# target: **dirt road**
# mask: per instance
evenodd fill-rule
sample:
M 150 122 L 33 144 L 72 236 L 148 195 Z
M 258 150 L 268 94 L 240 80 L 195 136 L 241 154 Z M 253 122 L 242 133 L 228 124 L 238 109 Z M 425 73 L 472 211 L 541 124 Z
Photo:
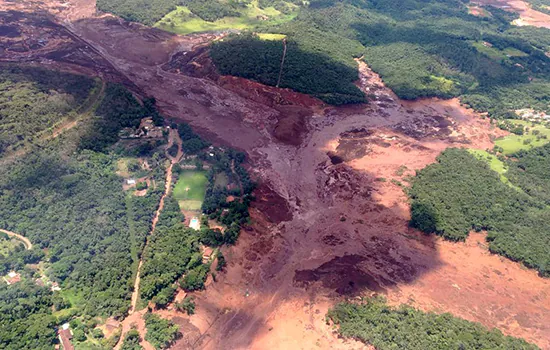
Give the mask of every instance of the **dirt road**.
M 139 298 L 140 274 L 143 263 L 143 255 L 142 253 L 137 269 L 133 292 L 131 298 L 131 305 L 128 317 L 122 321 L 122 329 L 120 339 L 115 347 L 115 350 L 119 350 L 122 345 L 124 339 L 124 335 L 131 329 L 132 325 L 136 325 L 138 331 L 140 332 L 142 340 L 141 344 L 145 350 L 153 350 L 154 348 L 146 341 L 144 339 L 146 332 L 144 325 L 143 316 L 147 310 L 146 308 L 136 313 L 136 309 Z M 144 251 L 147 247 L 151 236 L 153 235 L 161 213 L 164 207 L 165 198 L 170 193 L 172 186 L 172 172 L 173 166 L 179 162 L 183 156 L 182 145 L 182 141 L 178 134 L 177 130 L 170 129 L 167 149 L 175 143 L 178 145 L 178 151 L 175 157 L 170 156 L 166 151 L 166 156 L 171 161 L 166 171 L 165 190 L 159 202 L 159 205 L 152 220 L 151 229 L 146 241 Z
M 265 86 L 241 79 L 222 77 L 217 80 L 203 77 L 193 67 L 209 68 L 207 60 L 182 67 L 171 61 L 182 56 L 193 56 L 195 48 L 211 39 L 209 35 L 176 36 L 117 20 L 79 13 L 77 22 L 71 19 L 82 0 L 71 0 L 67 12 L 51 12 L 73 33 L 72 40 L 83 40 L 79 47 L 90 46 L 101 59 L 83 63 L 104 73 L 108 68 L 97 67 L 97 62 L 111 66 L 143 94 L 154 97 L 164 115 L 187 122 L 210 141 L 243 150 L 249 155 L 249 170 L 260 183 L 251 212 L 252 224 L 243 231 L 236 246 L 223 249 L 229 266 L 205 291 L 196 293 L 197 313 L 190 317 L 175 313 L 164 314 L 182 327 L 184 336 L 173 348 L 236 349 L 341 349 L 366 348 L 363 344 L 338 339 L 324 320 L 327 309 L 339 300 L 372 293 L 385 294 L 391 303 L 405 302 L 427 311 L 446 312 L 492 327 L 498 327 L 506 334 L 522 337 L 550 350 L 550 282 L 520 265 L 488 252 L 482 236 L 474 235 L 466 243 L 450 243 L 408 228 L 409 206 L 403 188 L 407 176 L 435 161 L 436 156 L 447 147 L 493 148 L 493 139 L 502 133 L 476 114 L 461 107 L 458 100 L 443 101 L 434 99 L 411 102 L 399 101 L 365 65 L 360 66 L 359 85 L 373 98 L 369 105 L 329 107 L 307 96 Z M 56 65 L 73 69 L 74 62 L 68 65 L 59 60 Z M 26 6 L 22 3 L 5 3 L 4 6 Z
M 7 234 L 8 236 L 13 237 L 19 240 L 24 244 L 26 249 L 29 250 L 31 250 L 33 246 L 29 239 L 19 234 L 9 231 L 2 229 L 0 229 L 0 232 L 3 233 Z

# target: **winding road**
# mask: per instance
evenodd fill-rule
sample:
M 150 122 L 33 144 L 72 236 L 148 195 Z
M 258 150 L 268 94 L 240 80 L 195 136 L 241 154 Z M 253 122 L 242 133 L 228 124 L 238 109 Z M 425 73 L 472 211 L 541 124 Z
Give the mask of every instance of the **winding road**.
M 21 235 L 7 230 L 1 229 L 0 228 L 0 232 L 4 233 L 11 237 L 13 237 L 21 241 L 25 246 L 27 250 L 31 250 L 33 246 L 29 239 Z

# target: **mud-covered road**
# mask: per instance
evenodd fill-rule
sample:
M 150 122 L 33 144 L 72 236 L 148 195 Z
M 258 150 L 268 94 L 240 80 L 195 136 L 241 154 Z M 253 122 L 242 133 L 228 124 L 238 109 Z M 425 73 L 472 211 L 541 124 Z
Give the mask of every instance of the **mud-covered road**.
M 229 263 L 227 271 L 208 283 L 207 290 L 196 294 L 197 314 L 190 317 L 170 311 L 158 311 L 161 316 L 171 318 L 180 325 L 184 335 L 173 348 L 236 349 L 309 349 L 364 348 L 363 344 L 338 339 L 325 321 L 325 312 L 335 301 L 370 293 L 383 293 L 391 303 L 407 303 L 425 310 L 447 312 L 531 341 L 550 349 L 550 282 L 517 264 L 488 252 L 483 237 L 476 233 L 466 243 L 449 243 L 408 228 L 409 208 L 402 186 L 407 184 L 407 176 L 435 161 L 436 156 L 447 147 L 492 148 L 492 140 L 501 134 L 488 121 L 461 107 L 457 101 L 424 100 L 415 102 L 399 101 L 365 65 L 360 65 L 358 85 L 375 98 L 367 105 L 333 108 L 307 96 L 235 78 L 217 76 L 203 47 L 214 35 L 177 36 L 125 22 L 110 16 L 96 17 L 89 1 L 72 0 L 63 6 L 50 2 L 31 5 L 0 2 L 0 11 L 13 10 L 35 13 L 38 5 L 50 14 L 52 37 L 63 37 L 62 42 L 38 49 L 12 53 L 9 49 L 0 52 L 2 61 L 17 61 L 24 57 L 28 63 L 101 76 L 106 79 L 122 82 L 138 94 L 155 97 L 162 112 L 169 117 L 186 121 L 208 140 L 244 150 L 249 156 L 249 170 L 260 183 L 252 210 L 252 224 L 243 231 L 237 245 L 223 251 Z M 38 21 L 23 25 L 40 27 Z M 10 22 L 16 27 L 21 19 Z

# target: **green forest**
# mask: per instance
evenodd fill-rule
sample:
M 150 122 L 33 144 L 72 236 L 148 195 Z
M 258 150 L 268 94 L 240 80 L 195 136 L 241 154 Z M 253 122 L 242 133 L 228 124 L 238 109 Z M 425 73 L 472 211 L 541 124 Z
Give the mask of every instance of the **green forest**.
M 379 350 L 407 349 L 412 350 L 439 349 L 443 350 L 452 349 L 499 349 L 516 350 L 539 349 L 534 345 L 530 344 L 521 339 L 505 336 L 497 329 L 489 330 L 480 324 L 457 318 L 448 313 L 444 314 L 426 313 L 408 306 L 392 307 L 388 306 L 382 297 L 374 297 L 359 303 L 344 302 L 337 305 L 329 311 L 327 317 L 338 326 L 338 331 L 341 336 L 348 338 L 357 339 L 374 347 Z
M 502 182 L 499 174 L 491 170 L 487 162 L 478 159 L 465 149 L 448 149 L 439 156 L 436 163 L 428 166 L 416 174 L 409 192 L 411 200 L 411 226 L 428 233 L 436 233 L 448 239 L 457 241 L 465 239 L 470 231 L 486 230 L 490 250 L 538 270 L 542 276 L 550 276 L 550 227 L 550 212 L 547 207 L 549 179 L 548 175 L 549 153 L 550 147 L 546 146 L 518 154 L 518 160 L 507 159 L 509 171 L 505 174 L 511 184 L 520 187 L 520 191 Z
M 97 6 L 98 10 L 115 14 L 129 21 L 138 22 L 151 26 L 160 20 L 166 15 L 175 10 L 179 6 L 183 6 L 189 10 L 193 17 L 197 17 L 207 22 L 211 22 L 228 17 L 237 17 L 241 16 L 244 10 L 250 7 L 257 8 L 262 10 L 271 7 L 275 10 L 283 14 L 290 14 L 297 6 L 302 4 L 302 0 L 285 1 L 283 0 L 232 0 L 228 1 L 222 0 L 156 0 L 152 2 L 144 0 L 97 0 Z
M 52 306 L 54 305 L 51 293 L 48 289 L 37 286 L 31 281 L 21 282 L 12 286 L 7 286 L 4 282 L 0 283 L 0 348 L 9 350 L 34 349 L 41 350 L 52 349 L 52 344 L 56 338 L 55 327 L 57 320 L 52 314 Z
M 0 64 L 0 155 L 8 150 L 14 151 L 43 134 L 68 116 L 75 117 L 78 110 L 84 103 L 96 85 L 95 81 L 83 76 L 61 73 L 56 73 L 42 69 L 19 67 L 12 65 Z
M 547 111 L 550 90 L 549 59 L 546 55 L 550 31 L 532 27 L 515 27 L 509 24 L 516 15 L 493 7 L 485 8 L 491 15 L 487 17 L 477 17 L 470 14 L 465 2 L 457 0 L 431 1 L 410 0 L 404 1 L 383 0 L 343 1 L 319 0 L 310 2 L 293 21 L 273 26 L 258 28 L 259 32 L 284 33 L 290 46 L 283 72 L 282 86 L 322 98 L 326 102 L 334 104 L 360 102 L 351 82 L 358 79 L 354 58 L 362 57 L 369 65 L 398 96 L 405 99 L 415 99 L 421 97 L 461 97 L 463 102 L 496 118 L 509 118 L 515 108 L 530 108 Z M 254 40 L 246 33 L 213 45 L 212 56 L 221 73 L 245 77 L 275 86 L 282 55 L 282 43 Z M 317 76 L 308 75 L 309 70 L 319 72 Z M 331 93 L 339 97 L 332 99 Z
M 279 86 L 283 88 L 291 88 L 297 91 L 310 94 L 332 104 L 341 104 L 365 102 L 363 94 L 353 83 L 357 78 L 357 68 L 352 65 L 347 65 L 342 62 L 335 62 L 324 54 L 311 52 L 303 49 L 298 42 L 288 40 L 287 45 L 287 54 Z M 225 75 L 232 75 L 255 80 L 268 85 L 277 85 L 283 52 L 283 43 L 279 41 L 262 40 L 252 35 L 245 36 L 237 36 L 215 43 L 212 47 L 211 56 L 220 72 Z
M 118 160 L 143 150 L 113 145 L 118 141 L 118 132 L 122 127 L 134 125 L 146 114 L 158 118 L 148 101 L 142 107 L 127 90 L 117 85 L 108 85 L 91 117 L 56 138 L 42 132 L 59 121 L 79 112 L 90 96 L 99 92 L 97 83 L 85 77 L 33 68 L 21 68 L 9 66 L 1 74 L 1 98 L 5 115 L 1 119 L 0 138 L 12 144 L 10 137 L 15 135 L 25 147 L 17 159 L 8 158 L 14 148 L 6 149 L 7 159 L 0 158 L 4 165 L 0 169 L 0 227 L 19 233 L 30 239 L 34 246 L 32 250 L 13 249 L 7 256 L 0 256 L 0 275 L 13 270 L 20 274 L 22 281 L 10 286 L 0 285 L 0 302 L 4 317 L 0 327 L 0 347 L 7 349 L 50 349 L 56 338 L 56 326 L 76 316 L 124 316 L 128 310 L 133 278 L 162 190 L 150 189 L 144 197 L 130 196 L 122 190 L 122 179 L 117 173 Z M 163 153 L 144 155 L 152 168 L 150 175 L 161 187 L 164 181 L 163 158 Z M 87 339 L 83 329 L 91 332 L 92 328 L 74 328 L 80 339 Z M 61 291 L 50 292 L 50 283 L 58 283 Z M 45 286 L 38 285 L 39 278 Z
M 510 24 L 518 15 L 490 6 L 484 8 L 487 15 L 475 16 L 469 13 L 466 0 L 320 0 L 287 2 L 263 0 L 253 3 L 259 9 L 274 8 L 283 13 L 290 5 L 300 9 L 292 19 L 249 25 L 236 21 L 235 29 L 259 33 L 285 34 L 288 51 L 282 71 L 280 86 L 317 97 L 330 104 L 342 104 L 364 102 L 366 97 L 353 83 L 358 80 L 356 59 L 362 58 L 400 98 L 415 99 L 421 97 L 460 97 L 464 103 L 495 118 L 511 118 L 515 109 L 528 108 L 550 112 L 548 105 L 550 93 L 550 58 L 545 55 L 550 46 L 550 30 L 528 26 L 518 27 Z M 277 85 L 283 52 L 283 42 L 275 40 L 263 40 L 251 33 L 245 32 L 216 43 L 212 46 L 212 58 L 221 73 L 248 78 L 270 85 Z M 208 23 L 229 16 L 236 16 L 239 11 L 252 4 L 251 0 L 232 1 L 158 0 L 146 4 L 141 0 L 98 1 L 98 7 L 102 10 L 115 13 L 127 19 L 149 24 L 154 23 L 178 6 L 184 6 L 191 14 Z M 546 0 L 530 0 L 535 9 L 548 12 Z

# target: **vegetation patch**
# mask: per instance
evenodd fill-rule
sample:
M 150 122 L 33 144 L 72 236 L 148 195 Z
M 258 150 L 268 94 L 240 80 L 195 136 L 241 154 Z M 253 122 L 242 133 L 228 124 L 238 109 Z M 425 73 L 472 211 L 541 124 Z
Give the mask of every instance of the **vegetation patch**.
M 9 237 L 7 234 L 0 232 L 0 256 L 5 257 L 9 256 L 11 252 L 24 250 L 25 248 L 24 244 L 19 240 L 18 239 Z
M 176 199 L 183 210 L 195 211 L 200 210 L 204 199 L 208 180 L 205 171 L 187 170 L 182 170 L 179 174 L 178 180 L 174 188 L 173 193 L 174 198 Z
M 265 33 L 258 33 L 258 37 L 262 40 L 281 41 L 286 38 L 286 35 L 284 34 Z
M 147 330 L 145 337 L 145 339 L 155 347 L 155 349 L 166 349 L 170 347 L 174 341 L 182 335 L 179 332 L 179 326 L 175 325 L 170 321 L 162 318 L 156 315 L 151 313 L 147 313 L 144 317 Z
M 448 313 L 443 314 L 427 313 L 405 305 L 398 307 L 389 307 L 381 296 L 367 300 L 359 304 L 345 302 L 337 305 L 329 311 L 328 316 L 338 327 L 338 331 L 343 337 L 357 339 L 380 350 L 401 349 L 421 350 L 430 349 L 525 349 L 538 349 L 538 347 L 521 339 L 505 336 L 497 329 L 488 330 L 480 324 L 455 317 Z
M 83 104 L 96 86 L 96 82 L 89 78 L 77 75 L 62 73 L 57 73 L 37 68 L 23 68 L 11 65 L 1 64 L 0 81 L 0 156 L 7 150 L 16 150 L 26 143 L 32 142 L 46 132 L 51 130 L 58 122 L 68 118 L 76 118 L 78 108 Z
M 238 35 L 216 43 L 212 47 L 211 55 L 214 62 L 221 73 L 227 75 L 232 75 L 255 80 L 268 85 L 277 85 L 280 76 L 280 87 L 288 88 L 315 96 L 330 104 L 338 104 L 364 102 L 364 95 L 353 83 L 357 78 L 357 67 L 346 65 L 322 54 L 306 50 L 300 46 L 299 42 L 288 40 L 286 54 L 281 76 L 281 66 L 284 49 L 283 42 L 262 40 L 256 35 Z
M 490 169 L 494 171 L 500 175 L 500 180 L 504 183 L 516 189 L 521 190 L 521 189 L 511 183 L 505 174 L 508 170 L 508 165 L 502 160 L 497 156 L 486 151 L 473 149 L 467 150 L 478 159 L 485 162 L 489 165 Z
M 523 120 L 507 120 L 499 124 L 501 128 L 511 131 L 512 134 L 496 140 L 495 145 L 500 148 L 504 154 L 508 155 L 542 146 L 550 142 L 550 128 L 548 125 L 541 123 L 535 123 Z
M 544 276 L 550 275 L 550 235 L 544 233 L 550 231 L 548 220 L 550 215 L 545 202 L 541 200 L 546 192 L 536 192 L 537 187 L 530 189 L 538 195 L 529 195 L 527 173 L 519 171 L 523 165 L 509 160 L 507 176 L 511 183 L 524 191 L 520 192 L 503 183 L 499 175 L 491 169 L 485 160 L 481 161 L 464 149 L 448 149 L 440 155 L 435 163 L 418 172 L 409 193 L 412 201 L 411 210 L 412 214 L 411 225 L 427 233 L 437 233 L 450 240 L 464 240 L 471 230 L 480 231 L 485 229 L 488 233 L 487 239 L 491 251 L 505 256 L 537 270 Z M 539 179 L 538 185 L 547 181 L 543 172 L 538 169 L 550 159 L 547 152 L 541 157 L 534 155 L 525 156 L 532 165 L 536 158 L 539 165 L 533 167 L 532 177 Z
M 299 7 L 288 2 L 280 1 L 279 10 L 272 6 L 259 7 L 259 1 L 252 1 L 238 5 L 231 6 L 230 4 L 216 0 L 206 1 L 189 1 L 186 6 L 179 6 L 173 11 L 169 13 L 154 25 L 164 30 L 180 34 L 188 34 L 197 32 L 218 31 L 231 29 L 236 30 L 241 30 L 252 29 L 263 26 L 283 23 L 291 20 L 297 16 Z

